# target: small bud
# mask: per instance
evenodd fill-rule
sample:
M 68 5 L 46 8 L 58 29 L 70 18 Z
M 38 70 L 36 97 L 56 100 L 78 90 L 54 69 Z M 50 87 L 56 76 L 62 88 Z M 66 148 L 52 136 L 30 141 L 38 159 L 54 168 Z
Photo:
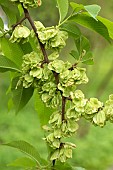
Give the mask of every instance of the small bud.
M 38 6 L 41 6 L 42 2 L 43 1 L 39 0 L 37 2 Z

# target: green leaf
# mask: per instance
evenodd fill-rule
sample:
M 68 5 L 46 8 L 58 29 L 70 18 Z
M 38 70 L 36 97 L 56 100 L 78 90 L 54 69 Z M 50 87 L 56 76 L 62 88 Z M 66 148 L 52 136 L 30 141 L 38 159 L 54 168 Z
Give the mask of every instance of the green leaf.
M 10 27 L 17 22 L 17 19 L 19 19 L 19 12 L 17 6 L 15 5 L 11 2 L 7 0 L 0 0 L 0 3 L 3 10 L 7 16 L 8 20 L 8 23 L 9 27 Z
M 2 6 L 3 11 L 4 11 L 8 18 L 9 23 L 9 27 L 10 26 L 16 23 L 17 19 L 16 20 L 16 15 L 13 14 L 11 9 L 8 7 L 6 7 Z
M 19 77 L 15 77 L 12 81 L 12 85 L 11 89 L 13 97 L 13 101 L 15 109 L 15 113 L 18 113 L 21 109 L 25 107 L 25 106 L 28 102 L 32 96 L 34 91 L 35 90 L 31 87 L 27 88 L 23 88 L 23 85 L 22 84 L 17 87 L 16 87 L 19 80 Z
M 70 164 L 66 163 L 64 164 L 60 162 L 57 162 L 55 166 L 55 170 L 73 170 Z
M 89 51 L 90 49 L 90 45 L 89 41 L 86 37 L 82 36 L 79 37 L 79 38 L 75 40 L 75 43 L 78 51 L 78 55 L 76 51 L 72 51 L 71 55 L 74 56 L 75 56 L 76 59 L 79 59 L 80 57 L 80 61 L 85 64 L 90 65 L 94 64 L 93 60 L 93 56 L 91 51 Z
M 0 38 L 4 36 L 4 33 L 0 31 Z
M 79 38 L 75 40 L 75 42 L 77 49 L 79 53 L 79 55 L 83 55 L 81 54 L 84 53 L 85 51 L 85 53 L 89 51 L 90 49 L 90 44 L 89 40 L 85 37 L 84 36 L 80 36 Z
M 11 97 L 8 101 L 8 113 L 12 108 L 13 110 L 14 106 L 12 98 Z
M 57 0 L 58 9 L 59 9 L 60 18 L 59 22 L 61 23 L 64 19 L 66 16 L 68 12 L 68 7 L 69 5 L 68 0 Z
M 21 15 L 25 12 L 24 11 L 21 4 L 18 4 L 18 8 L 20 16 L 23 16 Z
M 55 110 L 46 107 L 42 100 L 41 99 L 37 91 L 35 93 L 35 110 L 37 111 L 41 125 L 44 125 L 48 123 L 50 116 L 53 112 Z
M 36 148 L 30 144 L 25 141 L 21 140 L 17 141 L 14 141 L 6 144 L 2 144 L 4 145 L 12 147 L 17 149 L 24 153 L 30 157 L 38 163 L 39 166 L 42 162 L 41 158 Z
M 113 22 L 107 19 L 100 16 L 98 16 L 97 19 L 101 22 L 107 27 L 109 34 L 109 35 L 113 40 Z
M 0 0 L 0 5 L 7 6 L 10 4 L 12 3 L 7 0 Z
M 2 18 L 0 18 L 0 30 L 4 30 L 4 24 Z
M 38 44 L 37 43 L 34 39 L 35 38 L 30 36 L 29 38 L 29 42 L 33 50 L 33 51 L 38 52 L 38 47 L 37 49 Z
M 82 63 L 89 65 L 93 65 L 94 63 L 93 59 L 93 55 L 91 51 L 89 51 L 89 53 L 88 51 L 82 59 Z
M 91 5 L 84 6 L 83 4 L 79 4 L 72 2 L 70 4 L 74 11 L 74 12 L 78 13 L 79 12 L 82 10 L 86 10 L 90 16 L 96 20 L 97 22 L 97 18 L 96 18 L 101 8 L 100 6 L 95 4 Z
M 35 161 L 28 157 L 24 157 L 17 159 L 11 163 L 7 165 L 9 166 L 18 167 L 27 168 L 32 167 L 36 167 L 37 165 L 37 163 Z
M 72 54 L 70 55 L 74 57 L 77 62 L 79 59 L 79 53 L 77 51 L 73 50 L 69 53 Z
M 83 8 L 84 10 L 84 8 L 83 4 L 79 4 L 74 2 L 70 2 L 70 4 L 72 8 L 74 11 L 74 12 L 78 12 L 82 10 Z
M 16 64 L 6 57 L 2 55 L 0 55 L 0 72 L 12 71 L 21 72 L 21 70 L 19 70 L 18 66 Z
M 68 22 L 64 24 L 61 26 L 61 28 L 69 33 L 69 35 L 70 35 L 75 38 L 77 38 L 81 35 L 81 31 L 80 30 L 76 25 L 76 24 L 72 22 Z
M 23 44 L 21 43 L 19 43 L 19 45 L 21 48 L 24 54 L 24 55 L 32 52 L 33 50 L 30 43 L 28 42 L 27 42 Z
M 98 14 L 101 9 L 102 8 L 98 5 L 86 5 L 88 6 L 84 6 L 85 10 L 97 21 L 97 18 L 96 18 Z
M 84 12 L 84 13 L 72 16 L 69 20 L 74 21 L 74 22 L 79 24 L 89 29 L 98 33 L 102 36 L 107 40 L 110 42 L 111 39 L 110 38 L 107 27 L 100 21 L 97 21 L 93 18 L 88 15 L 88 13 Z
M 81 63 L 88 65 L 93 65 L 94 63 L 93 59 L 89 59 L 89 60 L 84 61 Z
M 19 45 L 15 43 L 11 43 L 8 38 L 3 38 L 5 37 L 1 38 L 1 49 L 3 54 L 12 61 L 20 68 L 22 63 L 22 57 L 24 54 L 22 50 Z

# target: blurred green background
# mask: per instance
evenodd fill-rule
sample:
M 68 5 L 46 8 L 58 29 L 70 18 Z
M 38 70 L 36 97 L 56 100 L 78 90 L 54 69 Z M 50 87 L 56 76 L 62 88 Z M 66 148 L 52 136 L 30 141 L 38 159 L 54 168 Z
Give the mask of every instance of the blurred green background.
M 45 144 L 42 138 L 44 135 L 39 122 L 38 115 L 34 108 L 34 102 L 33 97 L 29 103 L 16 117 L 13 111 L 8 112 L 7 107 L 7 97 L 6 92 L 8 88 L 9 84 L 9 73 L 4 74 L 0 74 L 0 143 L 4 143 L 9 142 L 13 140 L 25 140 L 36 146 L 42 156 L 46 158 L 47 156 L 47 149 Z M 95 127 L 90 124 L 84 120 L 79 121 L 80 127 L 77 134 L 71 139 L 76 143 L 77 147 L 73 153 L 73 159 L 69 161 L 71 161 L 74 166 L 81 166 L 89 170 L 113 170 L 113 124 L 108 123 L 104 128 Z M 89 83 L 80 87 L 88 98 L 91 97 L 97 97 L 103 102 L 108 99 L 109 94 L 113 93 L 113 45 L 108 44 L 102 37 L 95 33 L 81 27 L 80 28 L 84 35 L 91 41 L 91 47 L 94 53 L 94 61 L 96 63 L 92 66 L 87 66 L 87 72 L 89 79 Z M 55 25 L 58 21 L 58 13 L 55 1 L 46 0 L 40 9 L 36 10 L 31 10 L 32 15 L 35 20 L 40 20 L 47 26 Z M 17 168 L 7 167 L 6 165 L 23 154 L 11 148 L 0 146 L 0 170 L 18 170 Z M 72 1 L 85 4 L 99 4 L 102 8 L 100 14 L 105 17 L 113 21 L 113 0 L 108 1 L 102 0 L 80 0 Z M 71 60 L 68 54 L 72 47 L 71 41 L 68 41 L 66 48 L 63 51 L 61 57 L 67 59 Z M 0 10 L 0 12 L 3 16 L 4 14 Z

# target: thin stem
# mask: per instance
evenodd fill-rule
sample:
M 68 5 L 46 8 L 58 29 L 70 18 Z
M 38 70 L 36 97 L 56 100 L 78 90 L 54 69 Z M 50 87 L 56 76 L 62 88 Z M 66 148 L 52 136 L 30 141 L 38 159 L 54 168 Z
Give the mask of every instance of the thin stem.
M 68 69 L 72 71 L 73 70 L 75 70 L 73 69 L 77 67 L 75 66 L 79 63 L 76 63 L 74 64 Z
M 69 20 L 72 16 L 79 14 L 74 12 L 76 11 L 74 9 L 69 17 L 68 17 L 62 22 L 60 23 L 59 21 L 58 27 L 59 27 Z
M 62 96 L 62 121 L 65 120 L 65 111 L 66 101 L 66 97 Z
M 66 97 L 66 100 L 68 100 L 72 101 L 71 97 Z
M 13 30 L 14 30 L 16 26 L 21 24 L 26 18 L 26 15 L 25 17 L 20 20 L 20 21 L 13 25 L 12 26 Z
M 64 20 L 62 21 L 64 22 L 59 23 L 58 26 L 59 27 L 69 20 L 70 18 L 74 16 L 82 13 L 83 11 L 84 13 L 84 10 L 78 11 L 80 12 L 75 12 L 75 11 L 74 9 L 69 17 L 68 17 Z
M 49 63 L 49 61 L 45 48 L 44 44 L 41 43 L 38 36 L 37 30 L 32 19 L 31 18 L 29 13 L 27 9 L 25 7 L 24 9 L 23 3 L 22 5 L 24 12 L 25 16 L 28 20 L 31 26 L 34 31 L 35 34 L 40 46 L 42 52 L 44 57 L 45 62 L 48 63 Z
M 66 18 L 63 22 L 59 23 L 58 26 L 59 27 L 69 20 L 73 15 L 70 15 L 70 16 Z
M 65 23 L 66 21 L 67 23 L 67 20 L 71 17 L 72 17 L 74 11 L 72 11 L 71 15 L 68 17 L 62 22 L 60 23 L 59 21 L 58 27 L 59 27 Z
M 54 71 L 53 72 L 56 82 L 57 86 L 59 83 L 59 74 Z
M 54 168 L 56 160 L 54 160 L 52 162 Z

